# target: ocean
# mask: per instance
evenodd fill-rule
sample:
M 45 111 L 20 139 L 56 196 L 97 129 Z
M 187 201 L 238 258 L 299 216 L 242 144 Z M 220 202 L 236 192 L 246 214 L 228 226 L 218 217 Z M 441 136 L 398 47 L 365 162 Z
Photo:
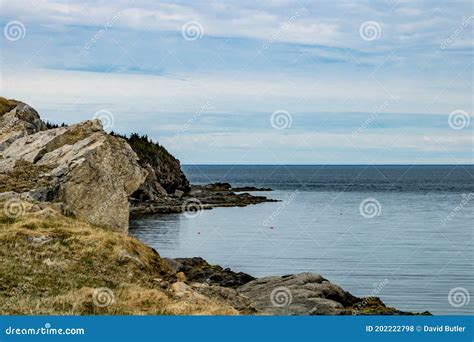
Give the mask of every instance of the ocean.
M 392 165 L 375 166 L 363 165 L 347 166 L 297 165 L 184 165 L 183 170 L 192 183 L 228 182 L 235 186 L 271 187 L 275 191 L 256 193 L 282 201 L 242 207 L 203 210 L 195 218 L 182 214 L 155 215 L 131 221 L 130 233 L 157 250 L 163 257 L 185 257 L 200 256 L 210 262 L 258 277 L 306 272 L 318 273 L 356 296 L 378 296 L 388 305 L 402 310 L 419 312 L 427 310 L 434 314 L 472 314 L 474 309 L 474 276 L 473 243 L 474 213 L 474 165 L 428 165 L 424 166 Z

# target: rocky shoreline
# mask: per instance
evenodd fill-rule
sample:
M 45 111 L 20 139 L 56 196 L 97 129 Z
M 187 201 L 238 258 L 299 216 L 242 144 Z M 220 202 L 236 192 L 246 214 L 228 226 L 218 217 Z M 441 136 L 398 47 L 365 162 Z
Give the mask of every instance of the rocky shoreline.
M 272 191 L 267 188 L 243 187 L 234 188 L 228 183 L 191 185 L 181 170 L 179 161 L 158 144 L 134 133 L 129 137 L 106 133 L 97 119 L 72 125 L 55 126 L 45 123 L 34 109 L 22 102 L 0 98 L 0 201 L 4 209 L 0 219 L 0 257 L 8 262 L 0 264 L 0 274 L 5 275 L 0 290 L 0 314 L 92 314 L 250 314 L 273 315 L 338 315 L 361 314 L 406 315 L 414 314 L 387 307 L 378 297 L 358 298 L 318 275 L 309 273 L 255 279 L 250 275 L 209 264 L 201 258 L 163 259 L 157 252 L 127 235 L 129 216 L 201 210 L 216 207 L 242 206 L 275 201 L 264 196 L 253 196 L 250 191 Z M 91 307 L 92 289 L 112 286 L 120 302 L 114 307 L 104 309 L 100 306 Z
M 226 183 L 214 183 L 205 185 L 196 185 L 190 184 L 190 190 L 187 192 L 176 191 L 173 195 L 166 195 L 151 201 L 140 201 L 132 199 L 130 205 L 130 213 L 132 217 L 150 214 L 179 213 L 186 211 L 206 210 L 218 207 L 230 207 L 241 206 L 239 207 L 267 202 L 278 202 L 278 200 L 273 199 L 262 196 L 254 196 L 247 191 L 263 191 L 263 190 L 253 187 L 237 188 L 232 188 L 230 184 Z M 265 191 L 271 191 L 268 187 Z
M 199 293 L 213 297 L 222 296 L 228 303 L 247 313 L 266 315 L 418 315 L 418 313 L 406 312 L 387 306 L 377 297 L 371 297 L 359 298 L 346 291 L 319 275 L 310 273 L 305 273 L 257 278 L 242 272 L 235 272 L 217 265 L 210 265 L 201 257 L 190 258 L 164 259 L 177 274 L 182 273 L 184 279 L 192 284 L 193 288 Z M 429 315 L 429 312 L 425 312 L 420 315 Z
M 130 214 L 135 216 L 144 214 L 173 213 L 230 206 L 243 206 L 265 202 L 274 201 L 263 196 L 254 196 L 246 192 L 237 194 L 231 188 L 230 184 L 220 183 L 205 185 L 190 185 L 180 166 L 180 162 L 161 146 L 145 137 L 134 133 L 129 137 L 105 133 L 99 120 L 87 121 L 72 125 L 48 126 L 34 109 L 22 102 L 0 98 L 0 198 L 6 199 L 10 197 L 52 203 L 60 208 L 63 212 L 86 220 L 92 224 L 120 231 L 127 231 Z

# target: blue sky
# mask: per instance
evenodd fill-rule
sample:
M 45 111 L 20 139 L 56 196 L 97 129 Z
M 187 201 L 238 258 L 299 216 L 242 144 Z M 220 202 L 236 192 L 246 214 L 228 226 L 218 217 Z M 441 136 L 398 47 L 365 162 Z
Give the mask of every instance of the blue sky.
M 184 163 L 316 164 L 449 163 L 473 163 L 473 6 L 471 1 L 418 1 L 396 0 L 364 1 L 235 1 L 217 2 L 175 1 L 9 1 L 2 1 L 1 24 L 2 95 L 29 103 L 47 120 L 72 123 L 106 113 L 107 129 L 127 133 L 134 131 L 147 134 L 164 145 Z

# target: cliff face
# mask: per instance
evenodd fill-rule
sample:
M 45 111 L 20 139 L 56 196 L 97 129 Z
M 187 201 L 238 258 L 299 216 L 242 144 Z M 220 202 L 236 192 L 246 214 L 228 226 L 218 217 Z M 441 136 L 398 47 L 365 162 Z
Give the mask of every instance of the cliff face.
M 111 136 L 104 131 L 99 120 L 88 121 L 66 127 L 47 129 L 35 111 L 19 102 L 11 101 L 12 107 L 6 107 L 5 112 L 2 116 L 0 140 L 1 144 L 0 155 L 0 191 L 5 196 L 52 202 L 56 203 L 62 207 L 63 211 L 83 219 L 92 224 L 120 231 L 128 231 L 129 210 L 128 197 L 144 182 L 147 172 L 139 166 L 137 155 L 123 139 Z
M 162 146 L 152 141 L 146 136 L 141 136 L 137 134 L 133 134 L 129 137 L 119 135 L 111 133 L 125 139 L 137 154 L 139 158 L 139 162 L 142 167 L 147 170 L 148 174 L 146 180 L 132 196 L 141 201 L 154 201 L 168 194 L 173 194 L 178 190 L 184 192 L 190 192 L 190 186 L 189 182 L 181 169 L 180 161 L 172 155 Z
M 181 169 L 180 162 L 163 147 L 144 136 L 133 134 L 129 137 L 105 133 L 99 121 L 88 121 L 74 125 L 61 127 L 44 123 L 37 112 L 29 106 L 21 102 L 0 97 L 0 193 L 10 191 L 13 195 L 41 201 L 58 202 L 65 205 L 63 209 L 94 224 L 123 231 L 127 230 L 129 217 L 128 198 L 131 197 L 140 203 L 145 202 L 168 201 L 170 195 L 190 192 L 190 185 Z
M 247 193 L 237 194 L 231 191 L 230 186 L 222 189 L 219 184 L 206 186 L 191 186 L 181 169 L 180 161 L 174 157 L 162 146 L 152 141 L 146 136 L 132 135 L 128 137 L 112 133 L 108 134 L 103 130 L 99 121 L 88 121 L 69 126 L 64 125 L 60 126 L 44 123 L 36 111 L 24 103 L 0 97 L 0 199 L 6 196 L 53 202 L 63 206 L 62 210 L 66 213 L 75 215 L 88 221 L 89 223 L 127 232 L 129 215 L 129 199 L 133 201 L 132 214 L 167 212 L 179 212 L 196 209 L 188 202 L 197 203 L 199 209 L 220 206 L 242 206 L 269 201 L 264 197 L 251 195 Z

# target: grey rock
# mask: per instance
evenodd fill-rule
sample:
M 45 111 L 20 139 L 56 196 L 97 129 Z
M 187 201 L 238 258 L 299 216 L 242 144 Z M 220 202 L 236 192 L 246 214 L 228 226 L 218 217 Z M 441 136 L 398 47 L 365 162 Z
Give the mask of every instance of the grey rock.
M 267 277 L 254 280 L 238 288 L 237 291 L 250 299 L 255 307 L 263 313 L 271 315 L 306 315 L 322 313 L 327 314 L 340 314 L 345 307 L 349 306 L 358 299 L 336 285 L 331 283 L 319 275 L 308 273 L 302 273 L 296 275 Z
M 195 288 L 197 292 L 207 297 L 212 298 L 221 302 L 225 302 L 233 307 L 243 314 L 250 315 L 254 315 L 259 313 L 257 309 L 253 305 L 251 301 L 248 297 L 244 296 L 234 289 L 220 286 L 210 285 L 212 286 L 202 286 Z
M 57 202 L 64 203 L 67 212 L 84 219 L 90 223 L 124 232 L 128 231 L 129 210 L 128 197 L 144 182 L 147 172 L 139 166 L 137 155 L 123 139 L 109 135 L 103 129 L 99 120 L 87 121 L 74 125 L 46 130 L 38 122 L 34 112 L 30 117 L 33 121 L 30 126 L 20 123 L 20 128 L 11 127 L 12 132 L 20 131 L 25 127 L 30 127 L 29 131 L 10 143 L 0 152 L 3 158 L 0 158 L 0 173 L 7 176 L 19 173 L 27 167 L 31 169 L 27 185 L 31 187 L 26 192 L 22 189 L 18 191 L 24 193 L 34 200 Z
M 2 101 L 9 104 L 5 107 L 7 111 L 3 113 L 0 111 L 0 152 L 6 148 L 17 139 L 46 129 L 46 125 L 40 118 L 39 114 L 32 108 L 26 104 L 18 101 L 2 99 Z
M 175 190 L 174 195 L 173 193 L 174 197 L 178 198 L 182 198 L 182 197 L 184 194 L 184 192 L 180 190 Z
M 53 240 L 52 238 L 45 236 L 34 237 L 32 236 L 28 236 L 28 241 L 34 244 L 38 245 L 42 245 L 47 243 Z
M 175 273 L 183 272 L 188 280 L 190 281 L 233 288 L 235 288 L 248 282 L 255 279 L 254 277 L 242 272 L 234 272 L 227 268 L 225 269 L 218 265 L 212 265 L 202 258 L 198 257 L 191 258 L 180 258 L 172 259 L 164 258 L 164 259 Z

